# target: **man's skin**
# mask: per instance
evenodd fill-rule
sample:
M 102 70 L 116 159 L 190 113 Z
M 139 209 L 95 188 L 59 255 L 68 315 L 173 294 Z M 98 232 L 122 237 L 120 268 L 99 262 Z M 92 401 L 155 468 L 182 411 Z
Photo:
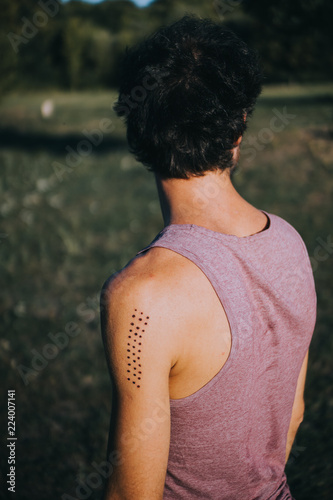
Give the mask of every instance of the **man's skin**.
M 232 338 L 227 317 L 219 299 L 207 278 L 192 261 L 166 248 L 155 247 L 131 260 L 120 272 L 112 276 L 103 286 L 102 331 L 111 375 L 115 389 L 110 429 L 109 450 L 119 451 L 119 463 L 109 477 L 105 500 L 162 500 L 168 457 L 170 438 L 170 422 L 169 399 L 179 399 L 194 393 L 215 376 L 225 363 L 232 347 Z M 162 179 L 155 175 L 165 225 L 172 224 L 194 224 L 219 232 L 243 237 L 262 231 L 267 222 L 266 215 L 250 204 L 236 192 L 230 178 L 230 170 L 207 172 L 204 176 L 187 179 Z M 306 355 L 299 377 L 287 440 L 286 462 L 304 411 L 303 396 L 307 364 Z M 233 151 L 235 163 L 239 156 L 240 138 Z

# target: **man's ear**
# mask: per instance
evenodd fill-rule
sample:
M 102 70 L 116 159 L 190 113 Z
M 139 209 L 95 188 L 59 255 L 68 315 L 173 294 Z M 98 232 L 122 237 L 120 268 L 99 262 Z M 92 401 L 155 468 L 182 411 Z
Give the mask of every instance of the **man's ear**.
M 239 146 L 242 140 L 242 134 L 234 143 L 234 147 L 235 147 Z M 245 124 L 247 117 L 247 113 L 245 112 L 243 116 L 243 120 Z
M 235 143 L 234 142 L 234 147 L 235 147 L 239 146 L 242 140 L 242 136 L 241 134 Z
M 236 142 L 235 140 L 234 147 L 235 147 L 239 146 L 242 140 L 242 134 L 237 140 Z M 247 113 L 245 112 L 243 116 L 243 120 L 245 124 L 247 117 Z

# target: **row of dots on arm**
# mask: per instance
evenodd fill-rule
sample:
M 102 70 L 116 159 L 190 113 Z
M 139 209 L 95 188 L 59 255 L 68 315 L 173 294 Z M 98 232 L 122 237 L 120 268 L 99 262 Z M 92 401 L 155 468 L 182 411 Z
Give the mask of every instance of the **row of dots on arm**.
M 127 380 L 138 388 L 140 388 L 142 377 L 142 370 L 141 355 L 144 335 L 146 327 L 148 324 L 149 316 L 144 316 L 143 312 L 139 312 L 136 308 L 132 314 L 127 342 Z

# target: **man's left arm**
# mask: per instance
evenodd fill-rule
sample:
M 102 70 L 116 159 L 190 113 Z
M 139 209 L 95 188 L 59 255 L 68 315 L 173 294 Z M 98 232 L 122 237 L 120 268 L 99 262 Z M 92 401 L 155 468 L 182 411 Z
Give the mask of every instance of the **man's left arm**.
M 122 283 L 118 286 L 111 283 L 107 288 L 107 299 L 102 316 L 102 331 L 113 387 L 113 404 L 109 444 L 109 453 L 116 450 L 118 463 L 109 478 L 105 500 L 162 500 L 169 451 L 170 435 L 169 375 L 174 359 L 174 345 L 170 333 L 171 327 L 170 323 L 172 315 L 168 309 L 168 295 L 163 300 L 163 293 L 154 280 L 139 280 L 130 284 Z

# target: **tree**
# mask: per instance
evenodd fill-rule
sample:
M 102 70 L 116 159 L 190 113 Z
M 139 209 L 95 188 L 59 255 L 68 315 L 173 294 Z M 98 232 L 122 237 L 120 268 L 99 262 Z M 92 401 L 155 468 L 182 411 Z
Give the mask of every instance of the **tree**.
M 314 79 L 331 78 L 333 71 L 333 57 L 332 53 L 333 33 L 331 26 L 331 20 L 333 16 L 333 4 L 328 0 L 277 0 L 270 2 L 263 0 L 247 0 L 244 4 L 244 11 L 251 15 L 254 21 L 253 41 L 260 53 L 265 64 L 266 72 L 271 79 L 288 78 L 308 80 Z

